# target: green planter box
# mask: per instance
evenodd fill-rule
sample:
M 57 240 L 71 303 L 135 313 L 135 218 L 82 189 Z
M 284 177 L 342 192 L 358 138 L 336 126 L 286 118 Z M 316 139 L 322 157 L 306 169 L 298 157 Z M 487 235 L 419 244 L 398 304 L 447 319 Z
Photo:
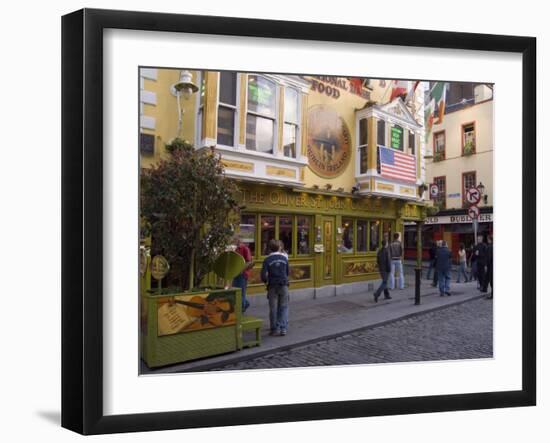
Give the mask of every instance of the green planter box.
M 237 288 L 215 289 L 166 295 L 142 294 L 141 319 L 141 357 L 150 368 L 173 364 L 234 351 L 242 349 L 241 308 L 241 290 Z

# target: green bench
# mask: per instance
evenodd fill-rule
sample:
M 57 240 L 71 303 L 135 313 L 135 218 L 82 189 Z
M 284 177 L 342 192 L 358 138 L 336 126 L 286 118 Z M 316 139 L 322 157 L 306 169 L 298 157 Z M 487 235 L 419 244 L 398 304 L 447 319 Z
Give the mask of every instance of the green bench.
M 248 316 L 243 316 L 241 320 L 242 334 L 242 347 L 245 348 L 261 345 L 261 336 L 260 332 L 263 324 L 263 320 L 259 318 Z M 255 339 L 249 340 L 245 340 L 245 333 L 250 331 L 254 332 Z

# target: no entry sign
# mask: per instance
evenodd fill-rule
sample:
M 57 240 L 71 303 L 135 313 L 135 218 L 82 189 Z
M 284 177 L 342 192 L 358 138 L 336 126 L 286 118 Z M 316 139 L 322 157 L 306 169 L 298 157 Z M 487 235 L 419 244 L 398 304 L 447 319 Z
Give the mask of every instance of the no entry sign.
M 466 201 L 472 205 L 475 205 L 480 202 L 481 198 L 481 194 L 480 189 L 472 187 L 474 188 L 469 188 L 466 193 Z
M 471 206 L 468 210 L 468 214 L 472 220 L 477 220 L 480 214 L 480 211 L 479 207 L 475 206 Z

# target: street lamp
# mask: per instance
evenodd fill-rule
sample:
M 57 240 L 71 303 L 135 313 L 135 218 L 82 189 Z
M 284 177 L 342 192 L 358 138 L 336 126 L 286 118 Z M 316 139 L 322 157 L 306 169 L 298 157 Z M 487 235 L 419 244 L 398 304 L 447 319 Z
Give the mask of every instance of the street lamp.
M 181 138 L 182 126 L 183 117 L 184 111 L 181 104 L 181 96 L 183 96 L 184 100 L 189 100 L 193 93 L 197 92 L 199 88 L 193 83 L 192 78 L 192 74 L 187 70 L 182 70 L 180 73 L 180 77 L 179 81 L 172 85 L 170 89 L 172 95 L 176 96 L 177 100 L 178 118 L 178 126 L 177 137 Z

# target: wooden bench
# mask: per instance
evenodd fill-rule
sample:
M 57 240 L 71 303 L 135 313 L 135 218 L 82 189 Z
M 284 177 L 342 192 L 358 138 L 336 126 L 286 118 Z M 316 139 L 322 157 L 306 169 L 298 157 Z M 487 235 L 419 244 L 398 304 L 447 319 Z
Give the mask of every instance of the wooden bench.
M 245 348 L 261 345 L 261 336 L 260 332 L 263 324 L 263 320 L 259 318 L 248 316 L 243 316 L 241 320 L 242 334 L 243 336 L 242 347 Z M 245 341 L 244 334 L 249 331 L 255 331 L 255 339 Z

